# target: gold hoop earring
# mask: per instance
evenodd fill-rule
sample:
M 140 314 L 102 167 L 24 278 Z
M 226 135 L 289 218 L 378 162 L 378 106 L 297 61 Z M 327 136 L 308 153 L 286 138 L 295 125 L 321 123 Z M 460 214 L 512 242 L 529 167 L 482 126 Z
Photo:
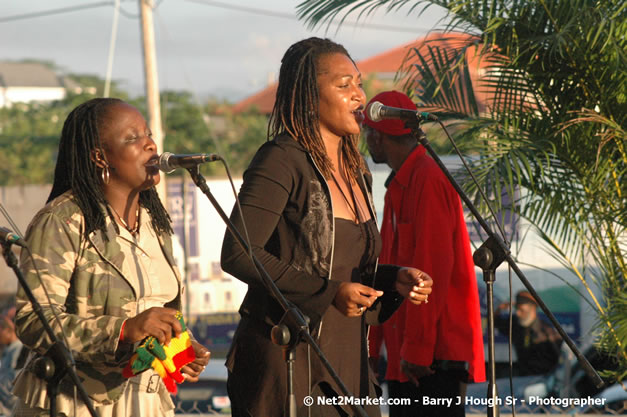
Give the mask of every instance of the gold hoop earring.
M 110 174 L 109 167 L 108 165 L 104 167 L 101 172 L 101 176 L 102 180 L 105 185 L 109 184 L 110 178 Z

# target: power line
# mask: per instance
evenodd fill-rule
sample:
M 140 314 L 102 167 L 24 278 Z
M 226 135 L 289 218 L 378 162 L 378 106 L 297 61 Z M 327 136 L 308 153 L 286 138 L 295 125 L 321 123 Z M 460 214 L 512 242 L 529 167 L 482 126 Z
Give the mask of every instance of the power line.
M 33 18 L 42 17 L 70 12 L 80 11 L 79 10 L 95 8 L 105 6 L 114 6 L 114 1 L 103 1 L 86 5 L 77 6 L 54 9 L 39 12 L 35 12 L 11 16 L 0 18 L 0 23 Z M 120 14 L 131 19 L 137 19 L 140 17 L 138 13 L 134 14 L 125 10 L 123 7 L 119 7 Z M 155 10 L 164 0 L 161 0 L 154 6 Z
M 254 14 L 286 19 L 293 20 L 298 20 L 296 16 L 292 14 L 277 12 L 269 10 L 236 5 L 225 3 L 220 1 L 210 0 L 186 0 L 186 1 L 220 8 L 250 13 Z M 419 31 L 429 30 L 428 29 L 415 27 L 416 28 L 393 26 L 395 25 L 369 24 L 361 24 L 357 22 L 344 21 L 340 22 L 331 19 L 331 23 L 341 24 L 343 26 L 355 27 L 369 29 L 388 31 L 415 33 Z
M 141 17 L 140 16 L 139 12 L 134 14 L 131 13 L 125 10 L 121 7 L 120 8 L 120 13 L 126 17 L 129 18 L 135 19 L 139 19 Z M 164 0 L 158 0 L 156 4 L 152 7 L 153 11 L 157 10 L 158 7 L 162 4 Z M 131 1 L 135 1 L 137 0 L 133 0 Z
M 206 0 L 186 0 L 189 2 L 197 3 L 210 6 L 232 10 L 241 11 L 259 15 L 264 15 L 272 17 L 284 18 L 294 20 L 295 16 L 291 14 L 278 12 L 262 9 L 242 6 L 230 4 L 218 1 Z
M 0 18 L 0 23 L 25 19 L 48 16 L 58 14 L 77 11 L 81 10 L 113 5 L 113 1 L 103 1 L 90 4 L 78 6 L 68 7 L 37 12 L 28 13 Z
M 141 14 L 137 13 L 134 14 L 127 11 L 123 8 L 122 8 L 120 4 L 119 10 L 120 14 L 128 18 L 133 19 L 139 19 Z
M 226 9 L 266 16 L 294 20 L 298 20 L 296 16 L 292 14 L 273 11 L 264 9 L 235 5 L 213 0 L 186 0 L 189 2 Z M 29 13 L 0 18 L 0 23 L 8 22 L 53 15 L 106 6 L 114 6 L 113 1 L 103 1 L 90 4 Z M 361 24 L 357 22 L 344 21 L 340 22 L 333 20 L 329 23 L 334 23 L 344 26 L 386 31 L 415 33 L 429 29 L 416 27 L 415 28 L 394 26 L 395 25 L 369 24 Z M 139 15 L 130 13 L 121 8 L 120 13 L 126 17 L 131 18 L 138 18 Z M 164 0 L 160 0 L 155 7 L 156 9 Z

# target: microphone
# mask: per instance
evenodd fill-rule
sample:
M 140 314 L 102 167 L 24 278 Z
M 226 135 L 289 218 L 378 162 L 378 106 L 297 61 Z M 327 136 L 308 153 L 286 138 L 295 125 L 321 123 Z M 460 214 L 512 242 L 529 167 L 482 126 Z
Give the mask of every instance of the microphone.
M 437 121 L 438 119 L 435 115 L 425 112 L 420 112 L 413 110 L 392 107 L 383 105 L 381 102 L 375 101 L 370 104 L 367 109 L 367 117 L 374 122 L 378 122 L 385 119 L 391 119 L 412 120 L 417 119 L 420 121 L 430 120 L 431 121 Z
M 219 155 L 215 154 L 173 154 L 169 152 L 163 152 L 160 156 L 158 162 L 158 166 L 160 170 L 169 173 L 173 171 L 177 168 L 192 168 L 200 164 L 219 160 L 223 159 Z
M 0 227 L 0 242 L 2 243 L 15 244 L 21 247 L 27 248 L 26 242 L 18 235 L 14 233 L 10 230 L 4 227 Z

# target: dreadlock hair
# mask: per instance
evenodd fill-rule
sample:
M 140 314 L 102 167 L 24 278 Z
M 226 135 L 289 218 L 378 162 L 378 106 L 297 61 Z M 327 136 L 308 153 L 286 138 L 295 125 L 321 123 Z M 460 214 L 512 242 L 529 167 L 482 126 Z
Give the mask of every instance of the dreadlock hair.
M 91 158 L 92 150 L 99 149 L 104 153 L 99 134 L 99 130 L 110 107 L 117 104 L 124 104 L 122 100 L 115 98 L 95 98 L 81 104 L 71 111 L 64 123 L 61 135 L 52 189 L 47 201 L 47 203 L 67 191 L 72 190 L 74 200 L 79 207 L 85 219 L 85 237 L 95 230 L 101 230 L 106 237 L 106 227 L 105 216 L 109 215 L 119 234 L 119 228 L 102 190 L 103 182 L 100 174 L 100 170 Z M 172 234 L 171 221 L 159 198 L 155 188 L 151 188 L 139 193 L 139 202 L 148 211 L 154 228 L 159 232 Z M 103 205 L 106 209 L 106 214 L 102 209 Z
M 345 55 L 354 62 L 344 47 L 328 39 L 313 37 L 298 42 L 289 47 L 281 61 L 279 80 L 275 103 L 270 118 L 268 129 L 268 140 L 276 136 L 287 133 L 300 143 L 310 154 L 323 175 L 327 179 L 331 178 L 333 168 L 331 160 L 327 154 L 323 140 L 319 130 L 319 89 L 317 79 L 319 64 L 322 57 L 329 54 L 338 53 Z M 358 134 L 342 137 L 340 146 L 341 150 L 341 165 L 347 177 L 352 183 L 359 172 L 365 170 L 364 163 L 357 146 L 359 138 Z

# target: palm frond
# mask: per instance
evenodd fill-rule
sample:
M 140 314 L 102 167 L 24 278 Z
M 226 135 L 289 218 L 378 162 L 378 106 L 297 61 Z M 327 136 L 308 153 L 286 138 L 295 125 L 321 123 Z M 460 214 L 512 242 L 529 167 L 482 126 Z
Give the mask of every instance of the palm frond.
M 458 119 L 479 115 L 479 110 L 472 86 L 472 80 L 468 65 L 464 64 L 468 50 L 476 47 L 476 40 L 470 39 L 454 49 L 433 45 L 427 42 L 421 47 L 412 48 L 402 67 L 405 74 L 411 67 L 420 76 L 410 78 L 405 82 L 404 89 L 413 92 L 415 96 L 420 97 L 421 101 L 420 107 L 430 111 L 438 112 L 440 118 L 453 118 Z M 450 71 L 449 68 L 456 68 L 458 71 Z

